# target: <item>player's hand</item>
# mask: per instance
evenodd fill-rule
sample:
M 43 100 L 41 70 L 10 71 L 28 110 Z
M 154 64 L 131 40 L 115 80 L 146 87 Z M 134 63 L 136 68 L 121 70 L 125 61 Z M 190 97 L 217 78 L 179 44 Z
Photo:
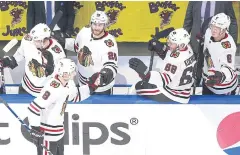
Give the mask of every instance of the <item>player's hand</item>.
M 212 86 L 217 85 L 222 83 L 226 78 L 224 74 L 225 73 L 223 73 L 219 71 L 213 70 L 209 70 L 209 74 L 211 74 L 207 77 L 207 81 L 206 79 L 205 84 L 208 86 Z
M 32 141 L 37 147 L 41 147 L 41 145 L 43 141 L 43 134 L 44 134 L 40 129 L 40 127 L 38 127 L 32 126 L 32 130 L 31 128 L 30 133 Z
M 160 58 L 164 59 L 168 50 L 167 45 L 163 43 L 162 43 L 155 38 L 153 36 L 153 40 L 152 38 L 148 43 L 148 49 L 149 51 L 153 51 L 157 53 Z
M 45 67 L 45 72 L 46 76 L 51 75 L 53 73 L 54 69 L 54 61 L 52 53 L 47 50 L 46 50 L 42 51 L 43 66 Z
M 113 77 L 113 73 L 111 69 L 107 68 L 103 68 L 100 72 L 102 81 L 104 85 L 106 85 L 110 83 L 112 81 Z
M 136 71 L 139 75 L 142 80 L 145 80 L 143 79 L 149 78 L 150 74 L 150 72 L 149 72 L 147 67 L 140 59 L 136 58 L 131 58 L 129 61 L 129 67 Z
M 97 73 L 95 73 L 88 79 L 87 83 L 89 87 L 90 91 L 90 94 L 92 94 L 102 83 L 101 79 L 100 74 L 98 71 Z

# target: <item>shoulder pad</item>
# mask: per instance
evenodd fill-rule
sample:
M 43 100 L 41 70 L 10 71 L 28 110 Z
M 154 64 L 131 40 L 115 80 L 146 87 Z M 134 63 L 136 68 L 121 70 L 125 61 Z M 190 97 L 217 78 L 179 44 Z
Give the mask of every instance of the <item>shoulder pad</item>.
M 28 34 L 27 33 L 24 37 L 24 39 L 28 41 L 32 41 L 32 37 Z
M 104 40 L 104 43 L 109 47 L 113 47 L 114 46 L 114 42 L 110 39 L 106 39 L 108 40 Z
M 60 85 L 60 83 L 55 80 L 54 80 L 50 83 L 50 87 L 51 86 L 54 88 L 58 88 Z
M 221 42 L 222 47 L 226 49 L 229 48 L 231 48 L 231 43 L 228 41 L 223 41 L 225 42 Z
M 84 26 L 86 28 L 90 28 L 91 27 L 89 23 L 88 25 Z

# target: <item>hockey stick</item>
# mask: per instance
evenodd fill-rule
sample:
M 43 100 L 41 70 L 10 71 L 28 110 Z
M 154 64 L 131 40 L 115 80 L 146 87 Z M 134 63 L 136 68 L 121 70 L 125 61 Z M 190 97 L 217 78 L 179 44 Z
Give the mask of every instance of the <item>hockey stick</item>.
M 203 61 L 202 57 L 204 57 L 203 53 L 204 53 L 203 49 L 204 43 L 204 36 L 206 31 L 209 26 L 210 20 L 211 22 L 212 17 L 211 17 L 207 19 L 203 22 L 201 27 L 200 30 L 201 35 L 203 35 L 202 37 L 198 38 L 199 40 L 198 46 L 198 50 L 196 54 L 196 65 L 193 72 L 195 73 L 195 78 L 193 86 L 193 95 L 197 94 L 196 93 L 196 89 L 198 81 L 199 82 L 198 80 L 202 80 L 200 79 L 202 78 L 198 79 L 198 68 L 201 67 L 202 67 L 204 59 Z M 201 74 L 199 75 L 202 76 Z M 200 72 L 201 73 L 201 69 Z M 197 39 L 197 36 L 196 37 Z
M 162 38 L 166 38 L 174 29 L 175 28 L 171 27 L 159 32 L 159 28 L 157 27 L 155 27 L 155 35 L 151 35 L 152 39 L 154 39 L 158 40 Z M 154 57 L 155 52 L 153 51 L 151 51 L 151 54 L 149 67 L 149 71 L 153 70 L 152 69 Z M 153 42 L 153 45 L 156 45 L 156 42 Z
M 14 111 L 8 104 L 5 100 L 2 99 L 2 97 L 0 97 L 0 102 L 2 102 L 8 109 L 19 121 L 28 131 L 29 133 L 31 131 L 31 127 L 29 126 L 21 119 L 19 117 Z M 42 144 L 40 145 L 46 150 L 49 155 L 54 155 L 49 151 L 51 150 L 47 149 L 47 147 Z
M 18 42 L 19 41 L 15 38 L 14 38 L 6 44 L 2 51 L 1 53 L 0 51 L 0 57 L 3 58 L 7 52 L 8 53 Z M 1 86 L 0 90 L 1 94 L 6 94 L 5 83 L 4 70 L 4 68 L 1 62 L 0 64 L 0 74 L 1 82 Z
M 59 21 L 61 18 L 63 14 L 63 13 L 60 9 L 55 15 L 51 22 L 49 26 L 49 27 L 52 32 L 55 26 Z

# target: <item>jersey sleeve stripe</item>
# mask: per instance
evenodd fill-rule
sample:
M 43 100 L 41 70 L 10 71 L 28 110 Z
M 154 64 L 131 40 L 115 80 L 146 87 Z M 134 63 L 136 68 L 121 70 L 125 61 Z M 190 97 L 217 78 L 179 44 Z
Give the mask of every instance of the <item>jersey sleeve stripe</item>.
M 39 108 L 37 109 L 45 109 L 41 107 L 34 101 L 32 101 L 32 105 L 33 104 Z
M 29 108 L 37 113 L 38 113 L 42 110 L 36 106 L 35 105 L 31 103 L 29 107 Z
M 115 66 L 109 65 L 107 65 L 103 68 L 110 68 L 108 67 L 113 68 L 111 69 L 115 71 L 115 74 L 117 74 L 117 68 L 116 70 Z
M 51 125 L 44 123 L 41 122 L 41 126 L 53 128 L 63 128 L 63 125 Z
M 42 126 L 41 125 L 41 130 L 43 130 L 45 132 L 56 132 L 54 133 L 59 132 L 61 132 L 65 130 L 63 128 L 57 129 L 49 129 Z
M 162 78 L 163 82 L 163 84 L 164 86 L 169 84 L 171 80 L 167 74 L 163 73 L 161 73 L 159 72 Z
M 188 92 L 189 91 L 184 92 L 180 92 L 173 90 L 168 89 L 167 87 L 163 87 L 164 89 L 165 91 L 166 89 L 166 92 L 173 96 L 181 98 L 188 99 L 190 96 L 190 91 Z
M 23 77 L 23 81 L 25 85 L 26 85 L 28 89 L 36 93 L 40 93 L 40 91 L 41 91 L 43 87 L 37 87 L 33 84 L 32 83 L 29 79 L 25 73 L 25 76 Z
M 113 62 L 107 62 L 103 64 L 103 66 L 104 68 L 108 66 L 112 67 L 115 71 L 116 75 L 117 73 L 117 68 L 118 68 L 116 64 Z
M 136 90 L 136 93 L 140 95 L 155 95 L 160 94 L 160 90 L 157 88 L 153 89 L 142 89 Z
M 45 132 L 47 133 L 44 133 L 44 135 L 49 136 L 56 136 L 56 137 L 61 135 L 65 133 L 64 132 L 59 134 L 55 134 L 49 133 Z
M 231 68 L 227 66 L 222 66 L 228 69 L 231 74 L 231 79 L 233 79 L 235 74 L 235 73 Z
M 32 113 L 38 116 L 40 116 L 40 113 L 38 113 L 34 112 L 31 108 L 30 110 L 30 107 L 28 107 L 28 110 Z
M 103 66 L 107 65 L 118 66 L 113 62 L 107 62 L 103 64 Z

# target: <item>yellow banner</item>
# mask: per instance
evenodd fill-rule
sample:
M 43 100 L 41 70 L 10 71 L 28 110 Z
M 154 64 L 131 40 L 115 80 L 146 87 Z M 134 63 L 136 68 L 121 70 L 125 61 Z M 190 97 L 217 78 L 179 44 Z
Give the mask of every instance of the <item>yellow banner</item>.
M 159 2 L 153 1 L 138 1 L 140 2 L 133 1 L 129 2 L 125 1 L 97 1 L 95 2 L 79 2 L 81 6 L 77 13 L 77 18 L 75 18 L 75 26 L 80 28 L 85 25 L 89 24 L 89 20 L 92 14 L 96 9 L 99 10 L 105 11 L 110 18 L 110 22 L 113 24 L 108 29 L 110 33 L 116 37 L 117 41 L 124 42 L 122 41 L 129 42 L 146 42 L 151 38 L 151 34 L 155 34 L 155 27 L 158 27 L 160 31 L 165 28 L 172 27 L 177 28 L 182 27 L 184 18 L 186 11 L 186 9 L 188 2 L 181 2 L 163 1 Z
M 27 2 L 23 1 L 1 1 L 0 4 L 0 10 L 1 8 L 0 15 L 0 40 L 10 40 L 14 37 L 18 38 L 16 39 L 21 39 L 26 32 L 26 20 L 27 6 Z
M 150 36 L 155 34 L 156 27 L 160 31 L 167 28 L 171 27 L 178 28 L 182 27 L 188 3 L 187 1 L 183 2 L 179 1 L 132 1 L 131 2 L 125 1 L 76 1 L 74 4 L 74 8 L 76 12 L 74 27 L 74 31 L 77 33 L 82 27 L 88 24 L 90 19 L 91 15 L 96 9 L 101 10 L 106 12 L 110 19 L 111 25 L 108 29 L 109 32 L 116 37 L 117 41 L 122 42 L 147 42 L 151 38 Z M 0 14 L 0 40 L 9 40 L 16 36 L 20 40 L 26 31 L 26 23 L 27 1 L 1 1 L 0 4 L 1 11 Z M 234 9 L 237 17 L 238 25 L 240 25 L 240 16 L 239 10 L 240 6 L 240 2 L 233 2 Z M 240 32 L 238 41 L 240 44 Z M 239 33 L 240 31 L 240 26 L 239 27 Z

